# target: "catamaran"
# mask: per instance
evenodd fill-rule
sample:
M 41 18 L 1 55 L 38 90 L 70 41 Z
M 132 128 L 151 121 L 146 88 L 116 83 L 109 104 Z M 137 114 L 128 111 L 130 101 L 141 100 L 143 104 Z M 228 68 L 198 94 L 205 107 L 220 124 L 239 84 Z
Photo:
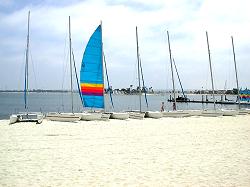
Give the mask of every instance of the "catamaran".
M 104 62 L 102 35 L 102 23 L 96 29 L 90 38 L 84 52 L 83 56 L 81 69 L 80 74 L 80 88 L 82 104 L 84 108 L 90 108 L 90 111 L 88 111 L 81 113 L 81 120 L 93 120 L 108 119 L 109 117 L 113 119 L 127 119 L 129 114 L 122 112 L 105 112 L 104 91 L 104 70 L 103 66 Z M 98 111 L 92 109 L 102 109 Z M 106 60 L 105 63 L 106 66 Z
M 26 52 L 25 71 L 25 78 L 24 97 L 24 106 L 26 111 L 21 113 L 16 114 L 12 114 L 10 117 L 10 124 L 12 124 L 18 122 L 35 122 L 39 124 L 42 123 L 44 117 L 42 113 L 38 112 L 28 112 L 28 99 L 29 85 L 29 81 L 28 77 L 29 73 L 29 41 L 30 17 L 30 10 L 28 13 L 28 28 L 27 41 Z
M 169 51 L 170 61 L 172 77 L 172 83 L 173 89 L 172 89 L 174 101 L 173 104 L 173 110 L 169 111 L 163 111 L 162 113 L 164 118 L 165 117 L 187 117 L 191 115 L 187 112 L 182 110 L 177 110 L 176 107 L 176 97 L 175 86 L 173 70 L 173 66 L 171 50 L 170 44 L 169 33 L 167 30 L 168 43 Z
M 53 112 L 47 113 L 46 118 L 53 121 L 73 122 L 78 121 L 81 119 L 81 116 L 75 113 L 74 113 L 73 96 L 73 84 L 72 67 L 72 55 L 71 38 L 71 32 L 70 15 L 69 17 L 69 51 L 70 71 L 71 77 L 70 75 L 71 95 L 71 113 L 61 113 Z
M 201 116 L 210 117 L 215 117 L 222 116 L 223 114 L 223 112 L 218 110 L 216 110 L 215 100 L 214 87 L 213 74 L 211 62 L 210 50 L 209 45 L 208 34 L 206 30 L 206 33 L 207 45 L 208 51 L 209 63 L 211 79 L 212 88 L 213 98 L 214 109 L 212 110 L 206 110 L 202 111 Z

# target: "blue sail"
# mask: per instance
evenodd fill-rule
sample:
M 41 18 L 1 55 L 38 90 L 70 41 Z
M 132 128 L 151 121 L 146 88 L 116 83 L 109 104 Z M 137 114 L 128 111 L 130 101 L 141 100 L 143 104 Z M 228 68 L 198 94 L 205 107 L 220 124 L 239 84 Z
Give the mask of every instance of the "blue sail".
M 83 56 L 81 69 L 80 74 L 80 80 L 82 99 L 83 104 L 85 107 L 98 108 L 104 108 L 104 87 L 103 72 L 102 39 L 102 28 L 100 24 L 90 38 L 85 49 Z

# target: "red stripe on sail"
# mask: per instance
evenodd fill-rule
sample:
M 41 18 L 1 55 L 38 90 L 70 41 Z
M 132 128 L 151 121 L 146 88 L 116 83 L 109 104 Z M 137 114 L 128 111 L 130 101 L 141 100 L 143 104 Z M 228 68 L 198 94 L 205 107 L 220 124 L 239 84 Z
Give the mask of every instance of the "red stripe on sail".
M 83 92 L 84 91 L 80 92 L 83 94 L 81 95 L 86 95 L 99 96 L 103 96 L 103 92 Z

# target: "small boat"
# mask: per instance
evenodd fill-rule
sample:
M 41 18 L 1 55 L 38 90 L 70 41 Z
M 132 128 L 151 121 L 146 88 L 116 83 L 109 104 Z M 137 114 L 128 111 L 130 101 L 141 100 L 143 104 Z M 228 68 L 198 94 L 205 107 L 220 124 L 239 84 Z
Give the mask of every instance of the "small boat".
M 239 111 L 230 109 L 221 109 L 221 111 L 223 114 L 223 116 L 235 116 L 239 114 Z
M 131 111 L 127 112 L 129 113 L 129 118 L 134 119 L 143 119 L 145 116 L 145 112 L 135 111 Z
M 129 118 L 129 113 L 125 112 L 112 112 L 110 116 L 111 119 L 114 119 L 125 120 Z
M 28 28 L 27 41 L 27 45 L 25 53 L 26 53 L 25 65 L 25 69 L 24 94 L 24 107 L 26 112 L 16 114 L 12 114 L 10 117 L 10 124 L 12 124 L 18 122 L 35 122 L 39 124 L 42 123 L 43 119 L 43 114 L 39 112 L 28 112 L 28 97 L 29 89 L 28 85 L 29 79 L 29 58 L 29 35 L 30 27 L 29 29 L 30 21 L 30 10 L 28 13 Z
M 36 122 L 37 124 L 41 124 L 43 120 L 44 117 L 42 113 L 32 113 L 28 112 L 30 113 L 26 113 L 12 114 L 10 117 L 10 124 L 13 124 L 17 122 Z
M 200 116 L 202 112 L 202 110 L 184 110 L 184 111 L 189 113 L 190 116 Z
M 73 122 L 78 121 L 81 119 L 81 116 L 77 115 L 79 114 L 69 113 L 63 113 L 51 112 L 46 114 L 46 119 L 53 121 L 69 122 Z
M 162 113 L 163 117 L 173 117 L 177 118 L 188 117 L 190 116 L 189 112 L 182 110 L 175 110 L 171 111 L 163 111 Z
M 111 115 L 111 113 L 108 113 L 104 112 L 103 114 L 102 112 L 101 119 L 99 120 L 105 121 L 109 120 Z
M 237 111 L 239 112 L 238 115 L 246 115 L 250 112 L 249 111 L 245 109 L 241 109 Z
M 201 116 L 206 117 L 216 117 L 223 116 L 223 112 L 218 110 L 203 110 L 201 114 Z
M 148 111 L 145 113 L 145 117 L 150 118 L 158 119 L 163 117 L 163 114 L 161 112 L 157 111 Z
M 100 112 L 84 112 L 80 113 L 75 113 L 81 117 L 80 119 L 86 121 L 88 121 L 101 120 L 102 116 L 102 113 Z

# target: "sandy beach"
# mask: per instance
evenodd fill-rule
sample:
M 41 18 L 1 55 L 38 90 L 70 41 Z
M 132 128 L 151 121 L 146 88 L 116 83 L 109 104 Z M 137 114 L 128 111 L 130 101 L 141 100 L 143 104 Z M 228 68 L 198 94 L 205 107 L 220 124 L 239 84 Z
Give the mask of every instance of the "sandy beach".
M 118 120 L 70 123 L 45 121 L 41 124 L 23 123 L 8 125 L 9 120 L 0 120 L 0 186 L 226 186 L 250 186 L 250 115 L 233 117 L 192 117 L 179 119 L 171 118 L 118 121 Z

